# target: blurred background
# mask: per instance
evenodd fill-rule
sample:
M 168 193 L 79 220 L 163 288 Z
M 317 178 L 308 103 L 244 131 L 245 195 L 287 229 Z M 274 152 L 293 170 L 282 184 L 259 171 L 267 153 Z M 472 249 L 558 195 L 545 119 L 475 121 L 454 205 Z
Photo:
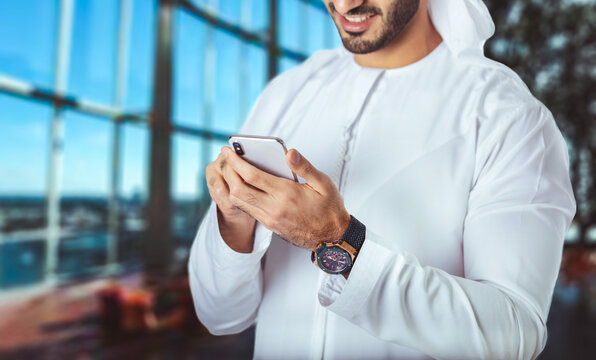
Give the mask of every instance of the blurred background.
M 186 278 L 186 260 L 195 231 L 210 200 L 204 178 L 204 167 L 215 158 L 231 133 L 238 130 L 267 81 L 302 62 L 316 50 L 341 46 L 336 30 L 321 0 L 0 0 L 0 359 L 107 358 L 184 358 L 251 359 L 254 328 L 235 336 L 213 337 L 196 321 Z M 596 2 L 592 0 L 486 0 L 496 24 L 496 35 L 487 43 L 486 55 L 512 67 L 553 113 L 567 141 L 570 154 L 570 173 L 578 205 L 577 214 L 566 236 L 564 256 L 548 321 L 549 339 L 541 359 L 596 358 Z

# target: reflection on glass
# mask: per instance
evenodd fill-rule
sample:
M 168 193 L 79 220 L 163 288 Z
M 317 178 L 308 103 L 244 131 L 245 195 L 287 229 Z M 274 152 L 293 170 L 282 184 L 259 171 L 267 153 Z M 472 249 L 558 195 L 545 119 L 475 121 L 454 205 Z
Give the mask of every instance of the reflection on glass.
M 179 9 L 176 13 L 176 24 L 174 36 L 175 41 L 174 56 L 174 76 L 173 85 L 174 91 L 173 95 L 174 117 L 174 122 L 184 125 L 197 127 L 202 125 L 203 106 L 204 102 L 205 46 L 205 40 L 206 26 L 204 22 L 195 18 Z
M 106 264 L 107 252 L 106 253 L 108 233 L 103 229 L 99 229 L 95 231 L 88 231 L 81 233 L 72 234 L 64 231 L 60 240 L 58 252 L 58 274 L 67 275 L 74 277 L 89 276 L 102 270 L 98 267 Z M 93 206 L 90 202 L 85 206 Z
M 183 134 L 175 134 L 173 137 L 173 162 L 172 160 L 173 197 L 176 201 L 181 200 L 197 200 L 200 196 L 202 178 L 200 177 L 202 173 L 201 165 L 202 145 L 204 140 Z
M 247 16 L 250 20 L 247 25 L 250 30 L 258 32 L 262 32 L 267 31 L 269 22 L 269 7 L 268 0 L 253 0 L 248 2 L 251 4 L 248 8 L 250 12 L 250 16 Z M 246 2 L 247 0 L 243 0 Z
M 48 133 L 52 111 L 50 107 L 39 103 L 20 99 L 9 95 L 0 94 L 0 144 L 0 196 L 13 195 L 43 197 L 45 190 L 45 180 L 49 146 L 48 141 Z
M 246 0 L 220 0 L 217 5 L 218 5 L 217 11 L 220 16 L 225 20 L 237 24 L 239 24 L 241 21 L 243 6 Z
M 0 43 L 0 73 L 30 82 L 45 88 L 52 88 L 54 80 L 55 44 L 58 25 L 58 0 L 20 0 L 18 1 L 0 1 L 0 34 L 4 34 Z
M 241 86 L 242 88 L 241 78 L 242 74 L 241 61 L 246 61 L 241 56 L 242 43 L 240 39 L 217 29 L 215 34 L 216 54 L 216 84 L 215 105 L 213 111 L 213 128 L 224 133 L 231 133 L 237 130 L 241 123 Z
M 125 124 L 121 126 L 123 131 L 122 142 L 122 149 L 121 168 L 122 170 L 120 195 L 122 199 L 147 199 L 148 181 L 146 176 L 148 169 L 149 132 L 146 126 L 131 124 Z
M 328 35 L 327 33 L 327 26 L 328 21 L 332 21 L 326 10 L 322 10 L 319 8 L 312 6 L 307 6 L 305 10 L 308 23 L 306 38 L 306 46 L 305 50 L 307 54 L 311 54 L 318 50 L 325 49 L 327 46 L 326 39 Z
M 128 72 L 127 85 L 127 95 L 125 103 L 125 108 L 134 112 L 147 112 L 150 107 L 153 84 L 153 70 L 155 50 L 154 51 L 156 24 L 156 17 L 157 5 L 156 0 L 134 0 L 132 8 L 132 17 L 128 55 L 129 59 L 127 68 Z
M 75 1 L 70 64 L 68 92 L 76 96 L 102 103 L 111 104 L 113 100 L 118 26 L 119 22 L 119 0 L 103 0 L 101 1 Z
M 109 183 L 111 148 L 111 137 L 112 125 L 110 121 L 70 111 L 65 112 L 64 168 L 62 187 L 63 195 L 68 196 L 103 197 L 107 196 Z
M 303 41 L 306 37 L 304 33 L 308 27 L 309 22 L 305 22 L 305 12 L 308 5 L 298 0 L 286 0 L 278 2 L 278 33 L 280 45 L 295 51 L 306 50 L 303 48 L 307 45 Z
M 0 290 L 3 289 L 37 283 L 43 279 L 45 262 L 46 243 L 43 234 L 39 234 L 26 238 L 10 239 L 6 239 L 0 243 Z
M 118 209 L 119 217 L 119 227 L 117 241 L 117 258 L 121 266 L 130 267 L 140 263 L 142 251 L 142 243 L 147 226 L 146 211 L 148 195 L 148 180 L 149 132 L 146 126 L 135 124 L 122 124 L 121 164 L 122 174 Z
M 214 161 L 219 155 L 223 146 L 229 146 L 229 144 L 227 141 L 219 140 L 214 140 L 216 141 L 211 141 L 209 145 L 210 151 L 210 155 L 207 159 L 208 163 Z
M 65 112 L 64 163 L 63 168 L 62 197 L 60 207 L 61 225 L 61 232 L 58 255 L 58 273 L 76 276 L 87 275 L 91 268 L 105 264 L 106 259 L 107 235 L 107 202 L 109 178 L 111 170 L 110 166 L 112 122 L 73 112 Z
M 325 23 L 325 47 L 331 49 L 336 48 L 343 45 L 340 38 L 339 33 L 330 15 L 326 14 L 327 19 Z
M 286 57 L 280 57 L 278 61 L 278 69 L 280 73 L 282 73 L 291 69 L 300 64 L 300 62 L 290 58 Z
M 204 171 L 208 158 L 209 144 L 206 140 L 182 134 L 177 134 L 173 136 L 173 154 L 172 171 L 173 175 L 172 232 L 174 237 L 178 240 L 186 242 L 190 242 L 207 205 L 208 194 L 205 183 L 204 176 Z
M 48 132 L 52 110 L 48 106 L 6 95 L 0 94 L 0 155 L 0 227 L 0 289 L 34 283 L 42 279 L 45 263 L 46 212 L 45 191 L 48 153 L 49 149 Z
M 243 104 L 240 124 L 244 122 L 255 102 L 267 83 L 267 54 L 264 48 L 262 47 L 250 44 L 243 45 L 248 50 L 242 52 L 247 54 L 244 66 L 247 66 L 247 74 L 248 76 L 247 85 L 245 84 L 241 95 L 243 98 Z
M 210 2 L 212 4 L 216 2 L 218 0 L 191 0 L 191 2 L 200 7 L 204 7 L 209 6 Z

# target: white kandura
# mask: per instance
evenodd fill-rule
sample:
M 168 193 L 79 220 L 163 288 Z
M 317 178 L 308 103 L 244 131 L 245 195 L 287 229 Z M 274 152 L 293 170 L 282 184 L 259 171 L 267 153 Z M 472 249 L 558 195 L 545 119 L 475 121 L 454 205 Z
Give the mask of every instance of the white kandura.
M 428 0 L 431 17 L 444 40 L 432 53 L 414 64 L 390 70 L 362 68 L 344 48 L 317 52 L 300 66 L 275 78 L 260 96 L 240 133 L 279 136 L 332 178 L 341 190 L 346 209 L 367 226 L 366 239 L 348 279 L 323 273 L 310 262 L 310 252 L 287 243 L 257 223 L 254 251 L 246 255 L 230 250 L 220 235 L 213 203 L 197 233 L 189 261 L 190 283 L 199 320 L 214 334 L 238 333 L 256 322 L 255 359 L 480 359 L 534 359 L 546 342 L 546 320 L 561 257 L 564 235 L 576 209 L 569 178 L 567 146 L 549 111 L 530 92 L 513 71 L 482 56 L 482 46 L 494 27 L 483 3 L 475 0 Z

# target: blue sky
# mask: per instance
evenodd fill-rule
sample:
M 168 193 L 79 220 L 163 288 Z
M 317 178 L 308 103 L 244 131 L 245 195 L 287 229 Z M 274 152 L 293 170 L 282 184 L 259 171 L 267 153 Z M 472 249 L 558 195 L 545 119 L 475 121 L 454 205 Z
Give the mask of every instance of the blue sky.
M 230 134 L 238 128 L 266 82 L 267 56 L 263 47 L 244 43 L 240 39 L 219 30 L 209 31 L 207 24 L 178 9 L 175 15 L 174 79 L 173 117 L 178 123 L 194 127 L 207 127 Z M 0 93 L 0 195 L 42 195 L 46 188 L 48 165 L 50 124 L 54 111 L 50 105 Z M 108 105 L 113 104 L 120 0 L 75 0 L 73 31 L 66 93 L 78 98 Z M 0 75 L 22 80 L 43 88 L 52 89 L 54 85 L 55 51 L 59 11 L 59 0 L 0 1 Z M 63 168 L 61 186 L 63 195 L 107 195 L 109 187 L 113 123 L 107 120 L 67 110 L 63 112 L 64 121 Z M 126 96 L 123 107 L 128 111 L 146 113 L 150 107 L 152 86 L 155 28 L 155 0 L 133 0 Z M 285 47 L 308 54 L 320 49 L 339 45 L 336 31 L 327 14 L 298 0 L 282 0 L 280 4 L 280 41 Z M 204 156 L 213 157 L 222 142 L 206 143 L 202 139 L 176 134 L 173 138 L 173 192 L 176 197 L 194 197 L 199 196 Z M 145 126 L 126 124 L 123 129 L 122 143 L 121 190 L 125 197 L 147 188 L 148 133 Z M 199 5 L 208 3 L 230 22 L 241 23 L 253 32 L 266 31 L 268 15 L 267 0 L 242 1 L 238 0 L 195 0 Z M 215 40 L 215 69 L 211 72 L 205 67 L 209 59 L 205 57 L 206 40 L 210 35 Z M 206 120 L 206 97 L 214 100 L 212 117 Z M 296 65 L 290 59 L 280 59 L 282 70 Z M 205 80 L 213 74 L 213 88 L 206 89 Z M 309 26 L 302 26 L 307 18 Z

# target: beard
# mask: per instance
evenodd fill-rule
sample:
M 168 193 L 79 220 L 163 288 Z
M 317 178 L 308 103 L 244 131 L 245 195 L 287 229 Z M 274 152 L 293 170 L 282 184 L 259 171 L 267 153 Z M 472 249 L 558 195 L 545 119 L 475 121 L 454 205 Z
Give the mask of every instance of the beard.
M 345 31 L 349 35 L 345 36 L 342 35 L 342 27 L 333 17 L 335 25 L 339 31 L 342 42 L 345 48 L 349 51 L 356 54 L 364 54 L 374 52 L 386 46 L 394 40 L 402 31 L 414 16 L 419 8 L 420 0 L 394 0 L 387 10 L 387 16 L 381 16 L 382 22 L 381 33 L 373 39 L 366 39 L 364 38 L 367 31 L 356 33 Z M 346 15 L 352 16 L 376 14 L 383 15 L 382 9 L 365 3 L 360 6 L 349 11 Z M 328 6 L 332 14 L 336 11 L 334 5 L 331 1 Z

